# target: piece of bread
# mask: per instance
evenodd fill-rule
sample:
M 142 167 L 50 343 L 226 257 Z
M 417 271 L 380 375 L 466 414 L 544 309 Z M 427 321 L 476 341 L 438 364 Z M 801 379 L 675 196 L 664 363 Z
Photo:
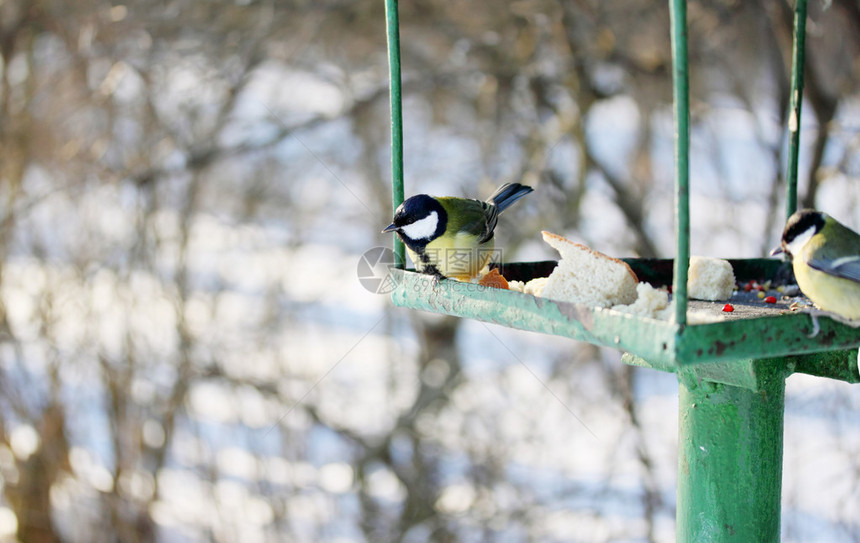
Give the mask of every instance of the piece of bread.
M 560 253 L 562 259 L 547 280 L 541 295 L 547 298 L 597 307 L 608 307 L 621 304 L 631 304 L 636 301 L 638 279 L 630 267 L 624 262 L 594 251 L 583 245 L 575 243 L 555 234 L 543 231 L 543 240 Z
M 546 284 L 549 277 L 540 277 L 531 280 L 524 284 L 523 292 L 527 294 L 531 294 L 537 297 L 541 297 Z
M 616 305 L 611 308 L 615 310 L 635 315 L 651 318 L 655 318 L 660 311 L 668 307 L 668 293 L 664 290 L 660 290 L 645 282 L 641 282 L 636 286 L 637 298 L 633 303 L 628 305 Z
M 523 281 L 512 280 L 508 282 L 508 289 L 536 296 L 540 296 L 544 286 L 548 278 L 546 277 L 541 277 L 530 280 L 526 283 L 522 282 Z
M 725 300 L 731 298 L 736 282 L 731 265 L 728 261 L 716 258 L 691 256 L 688 271 L 688 296 L 693 299 L 710 301 Z
M 508 289 L 512 291 L 525 292 L 525 283 L 521 281 L 513 280 L 508 281 Z
M 547 277 L 540 277 L 533 279 L 527 283 L 523 283 L 522 281 L 508 281 L 508 290 L 513 290 L 534 296 L 540 296 L 547 279 Z

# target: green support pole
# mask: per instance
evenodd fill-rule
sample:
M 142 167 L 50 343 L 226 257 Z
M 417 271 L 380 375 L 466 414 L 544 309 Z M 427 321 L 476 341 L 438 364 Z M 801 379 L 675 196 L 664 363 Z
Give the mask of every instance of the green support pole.
M 390 83 L 391 148 L 392 182 L 392 197 L 393 209 L 397 208 L 404 200 L 403 139 L 401 71 L 399 25 L 398 0 L 385 0 L 389 61 Z M 405 248 L 399 236 L 394 236 L 394 250 L 396 267 L 401 269 L 405 268 Z
M 779 542 L 780 538 L 780 519 L 785 382 L 784 375 L 776 375 L 764 383 L 760 391 L 692 379 L 681 379 L 679 389 L 679 455 L 676 541 L 686 543 L 756 542 L 761 543 Z
M 789 140 L 786 193 L 786 217 L 790 216 L 797 210 L 797 186 L 801 111 L 804 83 L 805 41 L 805 32 L 807 8 L 807 0 L 796 0 L 794 19 L 794 37 L 793 44 L 790 107 L 788 123 L 789 131 Z
M 675 306 L 674 320 L 679 326 L 679 334 L 686 324 L 686 317 L 688 297 L 687 292 L 687 280 L 690 248 L 689 207 L 689 86 L 686 13 L 686 0 L 671 0 L 670 5 L 671 29 L 671 41 L 673 61 L 673 108 L 675 127 L 674 139 L 675 145 L 675 195 L 676 213 L 675 220 L 676 254 L 674 266 L 673 295 Z

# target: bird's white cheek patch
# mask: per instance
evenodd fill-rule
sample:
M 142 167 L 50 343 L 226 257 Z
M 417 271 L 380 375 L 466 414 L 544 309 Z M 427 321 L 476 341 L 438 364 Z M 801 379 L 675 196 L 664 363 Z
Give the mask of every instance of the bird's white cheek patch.
M 789 252 L 793 255 L 799 254 L 799 253 L 806 243 L 815 235 L 815 231 L 814 227 L 810 227 L 798 235 L 787 245 Z
M 438 215 L 436 211 L 433 211 L 426 217 L 410 224 L 402 227 L 401 230 L 408 238 L 415 240 L 428 239 L 432 237 L 436 230 L 438 225 Z

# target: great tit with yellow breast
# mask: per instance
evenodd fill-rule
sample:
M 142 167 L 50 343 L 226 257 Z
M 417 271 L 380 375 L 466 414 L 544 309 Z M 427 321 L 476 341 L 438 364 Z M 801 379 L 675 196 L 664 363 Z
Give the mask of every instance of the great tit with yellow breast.
M 435 197 L 424 194 L 415 195 L 405 200 L 395 211 L 393 222 L 382 232 L 396 232 L 404 243 L 410 256 L 419 272 L 468 281 L 477 275 L 491 259 L 494 244 L 493 235 L 499 214 L 520 198 L 534 190 L 530 187 L 517 183 L 507 183 L 498 188 L 486 201 L 454 197 Z
M 860 235 L 823 212 L 807 209 L 796 212 L 788 219 L 782 237 L 781 246 L 772 251 L 772 255 L 783 253 L 791 256 L 794 273 L 800 290 L 819 308 L 849 321 L 855 321 L 860 325 Z

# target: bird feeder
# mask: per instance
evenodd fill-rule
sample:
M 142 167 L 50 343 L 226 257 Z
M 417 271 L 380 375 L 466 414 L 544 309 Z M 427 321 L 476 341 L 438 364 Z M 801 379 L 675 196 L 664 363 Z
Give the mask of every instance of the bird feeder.
M 802 373 L 855 383 L 860 382 L 857 365 L 860 330 L 821 316 L 816 327 L 810 314 L 790 311 L 785 303 L 768 304 L 743 290 L 732 296 L 733 313 L 720 312 L 724 305 L 687 299 L 687 274 L 689 263 L 689 91 L 685 0 L 670 0 L 675 138 L 675 259 L 624 259 L 641 280 L 656 286 L 671 285 L 675 309 L 672 321 L 635 316 L 608 309 L 555 301 L 508 290 L 485 288 L 450 280 L 434 281 L 423 275 L 401 268 L 405 259 L 401 242 L 395 239 L 395 254 L 400 267 L 392 271 L 397 286 L 392 295 L 394 305 L 499 324 L 513 328 L 562 336 L 623 351 L 622 362 L 677 374 L 679 382 L 679 426 L 676 540 L 683 542 L 777 542 L 780 537 L 780 521 L 785 381 L 792 373 Z M 786 217 L 795 211 L 804 59 L 806 0 L 796 0 L 792 60 L 789 154 L 787 173 Z M 395 208 L 403 201 L 402 130 L 398 0 L 386 0 L 391 93 L 393 204 Z M 776 285 L 791 277 L 790 264 L 772 259 L 729 260 L 738 283 L 772 280 Z M 556 265 L 555 261 L 500 264 L 500 271 L 506 278 L 524 281 L 548 275 Z M 721 320 L 707 324 L 687 324 L 689 309 L 719 313 Z

